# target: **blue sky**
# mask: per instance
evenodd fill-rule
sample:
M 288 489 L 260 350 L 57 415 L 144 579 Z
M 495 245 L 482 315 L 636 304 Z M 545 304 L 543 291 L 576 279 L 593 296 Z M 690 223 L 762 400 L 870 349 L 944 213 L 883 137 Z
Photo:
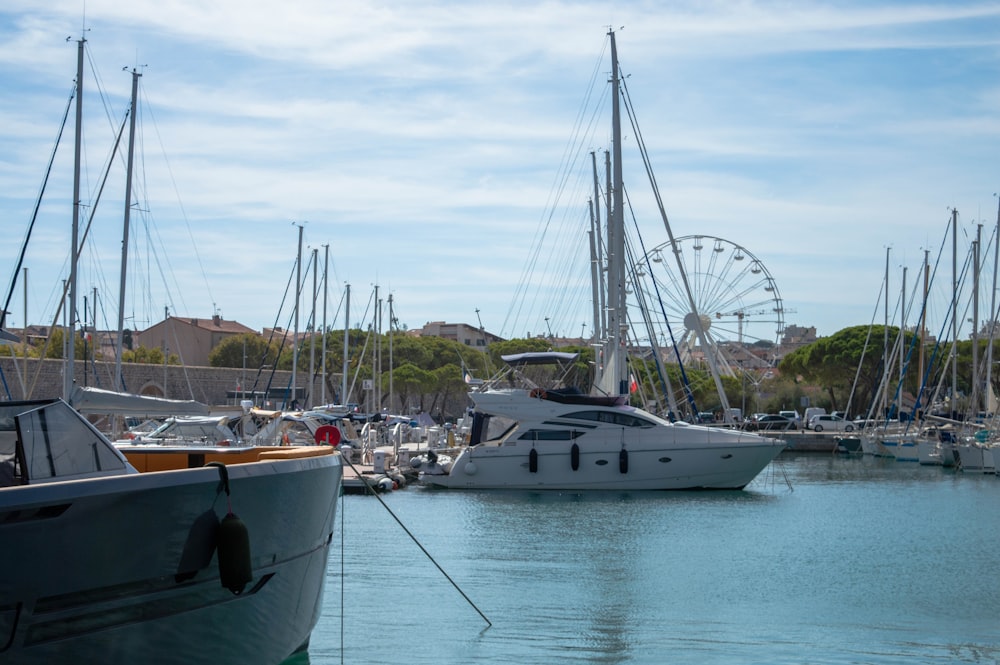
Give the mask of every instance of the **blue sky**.
M 467 322 L 504 336 L 590 334 L 585 219 L 590 171 L 571 152 L 606 149 L 607 129 L 585 100 L 592 83 L 607 80 L 607 27 L 616 27 L 620 62 L 674 235 L 716 237 L 757 256 L 781 291 L 787 324 L 816 327 L 821 336 L 883 316 L 878 302 L 889 246 L 891 289 L 898 289 L 904 265 L 913 285 L 926 249 L 938 255 L 952 208 L 958 208 L 962 254 L 982 223 L 984 247 L 993 240 L 1000 176 L 1000 2 L 400 2 L 396 3 L 240 0 L 147 2 L 7 0 L 0 8 L 0 210 L 8 240 L 0 249 L 5 277 L 10 278 L 75 76 L 76 43 L 86 26 L 84 201 L 92 200 L 128 101 L 131 67 L 141 66 L 138 154 L 126 324 L 141 329 L 171 315 L 232 318 L 253 328 L 293 325 L 288 303 L 281 310 L 302 224 L 306 253 L 330 245 L 328 324 L 340 327 L 343 285 L 351 284 L 352 321 L 365 320 L 375 284 L 401 324 L 413 329 L 429 321 Z M 63 139 L 26 259 L 29 323 L 50 323 L 67 263 L 71 214 L 72 124 Z M 125 172 L 120 160 L 112 170 L 80 268 L 80 296 L 98 291 L 98 327 L 115 326 Z M 626 163 L 626 183 L 644 243 L 650 248 L 668 239 L 653 204 L 639 201 L 646 177 L 635 161 Z M 24 324 L 24 285 L 19 282 L 11 302 L 8 327 Z M 992 252 L 984 252 L 983 270 L 992 273 Z

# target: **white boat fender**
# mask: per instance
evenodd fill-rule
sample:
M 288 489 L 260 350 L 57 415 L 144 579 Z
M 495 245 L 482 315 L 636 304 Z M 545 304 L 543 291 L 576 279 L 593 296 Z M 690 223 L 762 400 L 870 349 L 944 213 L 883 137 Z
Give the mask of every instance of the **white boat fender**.
M 394 485 L 395 485 L 394 481 L 390 477 L 384 476 L 378 480 L 376 484 L 377 488 L 381 491 L 389 491 L 395 489 Z
M 538 469 L 538 454 L 536 448 L 531 448 L 529 455 L 529 471 L 532 473 L 537 473 Z
M 574 471 L 578 470 L 580 461 L 580 450 L 578 444 L 574 443 L 571 448 L 570 454 L 571 460 L 571 467 Z
M 621 448 L 619 455 L 619 467 L 620 473 L 625 474 L 628 472 L 628 452 L 625 448 Z
M 475 475 L 477 471 L 477 468 L 474 462 L 468 462 L 464 467 L 464 472 L 468 475 Z
M 227 496 L 227 513 L 219 525 L 217 547 L 218 562 L 221 585 L 229 590 L 235 595 L 241 594 L 246 586 L 252 579 L 252 568 L 248 528 L 232 510 L 228 471 L 223 463 L 211 462 L 205 465 L 218 467 L 223 489 Z

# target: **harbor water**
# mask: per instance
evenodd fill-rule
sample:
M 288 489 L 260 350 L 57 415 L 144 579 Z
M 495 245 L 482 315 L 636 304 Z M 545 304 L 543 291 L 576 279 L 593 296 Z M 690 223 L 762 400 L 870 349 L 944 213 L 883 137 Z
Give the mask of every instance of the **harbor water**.
M 287 661 L 299 664 L 582 663 L 605 664 L 722 663 L 1000 663 L 1000 478 L 888 460 L 785 452 L 745 491 L 592 493 L 453 491 L 412 487 L 380 496 L 388 509 L 372 496 L 345 496 L 329 564 L 324 609 L 308 652 Z

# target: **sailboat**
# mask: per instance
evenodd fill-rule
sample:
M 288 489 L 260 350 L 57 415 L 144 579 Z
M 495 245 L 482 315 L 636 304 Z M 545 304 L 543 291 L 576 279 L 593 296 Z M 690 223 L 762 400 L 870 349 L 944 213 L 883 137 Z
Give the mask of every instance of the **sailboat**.
M 331 446 L 151 446 L 117 447 L 62 398 L 0 403 L 0 562 L 0 661 L 23 664 L 180 662 L 185 663 L 277 663 L 305 649 L 319 617 L 342 474 L 341 457 Z M 79 40 L 76 104 L 80 105 L 85 39 Z M 77 108 L 77 145 L 79 150 L 80 112 Z
M 784 449 L 784 442 L 733 429 L 714 428 L 669 421 L 627 403 L 630 387 L 625 359 L 625 253 L 618 67 L 615 35 L 611 31 L 614 201 L 609 233 L 608 340 L 604 350 L 605 364 L 597 394 L 588 394 L 557 379 L 551 386 L 542 386 L 532 379 L 531 368 L 542 364 L 565 368 L 576 360 L 576 354 L 556 352 L 525 353 L 502 357 L 508 367 L 469 395 L 474 405 L 474 420 L 469 446 L 458 455 L 447 474 L 423 476 L 424 481 L 435 486 L 459 489 L 634 490 L 743 489 Z

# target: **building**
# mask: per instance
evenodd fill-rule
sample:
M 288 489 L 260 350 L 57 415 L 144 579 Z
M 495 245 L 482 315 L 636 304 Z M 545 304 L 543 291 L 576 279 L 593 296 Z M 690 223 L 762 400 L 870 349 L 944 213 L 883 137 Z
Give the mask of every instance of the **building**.
M 165 351 L 165 355 L 176 354 L 184 366 L 208 366 L 209 353 L 225 339 L 240 334 L 257 334 L 257 332 L 237 322 L 224 320 L 218 314 L 209 319 L 169 317 L 145 330 L 134 333 L 134 345 L 149 348 L 160 348 Z
M 782 358 L 797 349 L 812 343 L 817 340 L 816 328 L 793 325 L 786 325 L 783 332 L 782 338 L 779 344 L 775 360 L 775 364 Z
M 418 336 L 434 336 L 459 342 L 465 345 L 482 348 L 496 342 L 505 341 L 499 337 L 480 328 L 474 327 L 463 323 L 451 324 L 443 322 L 429 322 L 420 329 L 413 332 Z

